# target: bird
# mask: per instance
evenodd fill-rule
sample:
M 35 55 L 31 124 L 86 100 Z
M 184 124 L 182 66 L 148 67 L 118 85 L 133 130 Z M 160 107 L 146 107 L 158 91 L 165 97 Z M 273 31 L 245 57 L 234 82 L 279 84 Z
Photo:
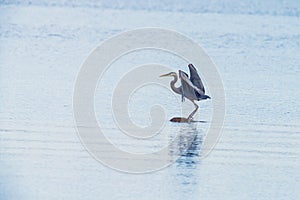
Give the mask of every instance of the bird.
M 178 76 L 176 72 L 171 72 L 167 74 L 160 75 L 160 77 L 173 77 L 174 79 L 170 82 L 170 86 L 173 91 L 178 94 L 182 96 L 182 103 L 186 98 L 189 100 L 194 104 L 195 108 L 192 113 L 187 117 L 189 118 L 174 118 L 169 121 L 180 122 L 186 122 L 190 123 L 192 120 L 199 107 L 195 102 L 196 101 L 211 99 L 211 97 L 205 94 L 205 89 L 201 79 L 196 69 L 193 65 L 194 64 L 188 64 L 188 66 L 190 73 L 190 78 L 189 80 L 188 74 L 181 70 L 179 70 L 179 77 L 181 81 L 181 86 L 176 88 L 175 84 L 178 80 Z

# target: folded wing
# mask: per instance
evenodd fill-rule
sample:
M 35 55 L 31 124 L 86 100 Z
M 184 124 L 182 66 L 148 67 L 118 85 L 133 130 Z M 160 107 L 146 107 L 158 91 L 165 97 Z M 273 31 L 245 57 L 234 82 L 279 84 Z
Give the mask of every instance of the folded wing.
M 181 80 L 182 94 L 182 100 L 184 100 L 184 96 L 185 97 L 192 100 L 198 100 L 198 96 L 197 96 L 196 92 L 201 92 L 201 90 L 195 86 L 193 84 L 188 77 L 186 73 L 180 70 L 179 71 L 179 76 Z

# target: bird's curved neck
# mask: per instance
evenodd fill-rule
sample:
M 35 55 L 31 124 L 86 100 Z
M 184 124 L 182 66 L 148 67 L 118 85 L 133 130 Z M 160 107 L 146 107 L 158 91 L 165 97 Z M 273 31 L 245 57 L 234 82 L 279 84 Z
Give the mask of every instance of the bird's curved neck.
M 181 89 L 176 87 L 175 84 L 178 80 L 178 76 L 177 75 L 173 77 L 175 78 L 170 82 L 170 86 L 173 91 L 178 94 L 181 94 Z

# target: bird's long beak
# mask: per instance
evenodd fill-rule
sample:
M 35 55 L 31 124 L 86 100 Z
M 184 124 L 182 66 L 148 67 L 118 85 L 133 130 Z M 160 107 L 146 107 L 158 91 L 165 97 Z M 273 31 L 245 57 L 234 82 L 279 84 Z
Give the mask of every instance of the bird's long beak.
M 159 76 L 160 77 L 165 77 L 170 76 L 169 72 L 168 74 L 164 74 Z

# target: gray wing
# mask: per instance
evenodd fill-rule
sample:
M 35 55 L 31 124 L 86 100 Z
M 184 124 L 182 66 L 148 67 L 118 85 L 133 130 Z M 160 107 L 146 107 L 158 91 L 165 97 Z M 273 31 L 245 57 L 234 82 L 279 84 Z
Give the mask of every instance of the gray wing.
M 199 91 L 197 91 L 200 95 L 204 95 L 205 93 L 204 85 L 203 84 L 200 77 L 199 76 L 195 67 L 191 64 L 188 65 L 190 72 L 190 80 L 193 84 L 195 86 L 200 89 L 200 93 Z
M 201 90 L 193 85 L 193 84 L 188 77 L 186 73 L 180 70 L 179 71 L 179 76 L 181 80 L 182 94 L 182 100 L 184 100 L 184 96 L 185 97 L 189 99 L 193 99 L 197 100 L 198 98 L 196 94 L 196 92 L 201 92 Z

